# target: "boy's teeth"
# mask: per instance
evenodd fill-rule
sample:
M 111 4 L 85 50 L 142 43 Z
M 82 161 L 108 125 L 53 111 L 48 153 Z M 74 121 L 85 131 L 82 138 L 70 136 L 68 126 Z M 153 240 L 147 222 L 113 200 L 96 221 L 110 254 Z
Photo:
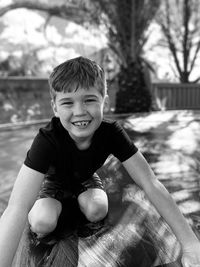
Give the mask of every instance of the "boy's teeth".
M 90 123 L 87 121 L 83 121 L 81 122 L 77 122 L 73 123 L 74 125 L 79 126 L 86 126 Z

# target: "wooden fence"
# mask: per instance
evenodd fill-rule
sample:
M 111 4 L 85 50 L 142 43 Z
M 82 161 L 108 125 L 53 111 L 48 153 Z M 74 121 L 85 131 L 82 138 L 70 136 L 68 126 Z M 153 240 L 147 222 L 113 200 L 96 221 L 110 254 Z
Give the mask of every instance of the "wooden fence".
M 11 77 L 0 78 L 0 124 L 9 122 L 22 121 L 37 119 L 43 119 L 52 116 L 52 110 L 50 104 L 49 86 L 48 83 L 47 78 Z M 151 88 L 154 101 L 154 110 L 193 109 L 200 109 L 200 84 L 190 84 L 168 83 L 153 83 Z M 111 100 L 111 110 L 114 109 L 116 100 L 117 84 L 109 84 L 109 93 Z
M 33 120 L 38 120 L 48 118 L 53 114 L 51 109 L 50 100 L 49 87 L 47 78 L 18 77 L 10 77 L 6 78 L 0 78 L 0 124 L 2 123 L 17 122 Z
M 178 109 L 200 109 L 200 84 L 190 84 L 168 83 L 155 83 L 153 84 L 152 85 L 152 93 L 154 100 L 154 105 L 155 105 L 157 109 L 166 110 L 171 109 L 169 110 Z

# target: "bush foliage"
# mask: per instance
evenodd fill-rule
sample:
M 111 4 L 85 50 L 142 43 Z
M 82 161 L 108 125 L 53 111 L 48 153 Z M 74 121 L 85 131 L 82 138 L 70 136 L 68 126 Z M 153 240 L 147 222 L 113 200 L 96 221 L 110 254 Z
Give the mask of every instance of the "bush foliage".
M 116 103 L 115 112 L 118 113 L 129 113 L 144 112 L 148 112 L 151 110 L 152 100 L 151 94 L 146 85 L 144 75 L 144 69 L 142 65 L 142 63 L 131 63 L 128 67 L 124 67 L 122 66 L 120 71 L 117 77 L 118 81 L 119 89 L 116 95 Z

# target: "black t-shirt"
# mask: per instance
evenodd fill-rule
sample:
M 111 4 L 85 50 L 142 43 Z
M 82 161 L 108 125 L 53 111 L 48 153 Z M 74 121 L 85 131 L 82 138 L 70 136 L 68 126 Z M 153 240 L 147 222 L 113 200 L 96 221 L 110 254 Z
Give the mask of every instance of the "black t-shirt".
M 85 150 L 79 150 L 68 133 L 61 124 L 59 118 L 53 117 L 51 121 L 43 128 L 40 129 L 39 132 L 35 138 L 30 149 L 27 154 L 24 164 L 29 167 L 44 174 L 49 174 L 49 177 L 63 183 L 64 186 L 68 186 L 73 181 L 83 182 L 92 176 L 104 163 L 110 154 L 112 154 L 122 162 L 126 160 L 136 153 L 138 149 L 137 148 L 130 139 L 123 128 L 122 128 L 117 121 L 103 120 L 99 128 L 94 133 L 90 147 Z

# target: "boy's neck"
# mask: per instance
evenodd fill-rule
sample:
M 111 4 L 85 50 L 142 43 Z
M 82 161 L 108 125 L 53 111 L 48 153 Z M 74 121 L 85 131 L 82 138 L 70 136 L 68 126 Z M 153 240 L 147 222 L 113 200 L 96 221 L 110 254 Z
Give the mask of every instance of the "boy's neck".
M 91 143 L 91 140 L 87 140 L 85 141 L 79 142 L 75 142 L 76 145 L 79 150 L 85 150 L 89 148 Z

